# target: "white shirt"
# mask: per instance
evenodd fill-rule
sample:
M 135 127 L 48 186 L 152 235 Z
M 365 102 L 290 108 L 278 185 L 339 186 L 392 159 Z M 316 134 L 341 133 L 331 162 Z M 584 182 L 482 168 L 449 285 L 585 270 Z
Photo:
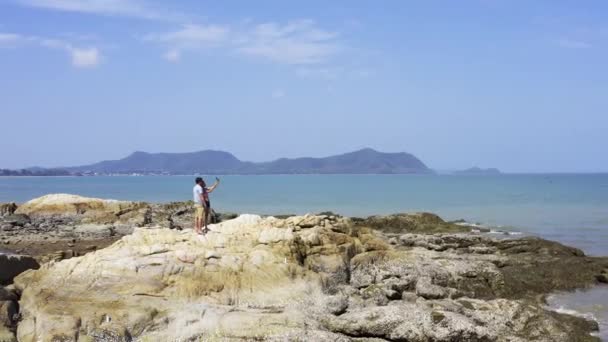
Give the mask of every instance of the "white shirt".
M 203 191 L 202 187 L 198 184 L 196 184 L 193 189 L 193 199 L 195 203 L 203 205 L 202 204 L 201 196 L 203 192 Z

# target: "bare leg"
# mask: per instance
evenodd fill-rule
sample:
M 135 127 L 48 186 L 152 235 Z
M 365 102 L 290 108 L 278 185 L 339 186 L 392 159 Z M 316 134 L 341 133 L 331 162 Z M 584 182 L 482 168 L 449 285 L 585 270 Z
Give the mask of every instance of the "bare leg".
M 205 206 L 204 215 L 204 232 L 207 232 L 208 230 L 208 221 L 210 208 L 206 207 Z

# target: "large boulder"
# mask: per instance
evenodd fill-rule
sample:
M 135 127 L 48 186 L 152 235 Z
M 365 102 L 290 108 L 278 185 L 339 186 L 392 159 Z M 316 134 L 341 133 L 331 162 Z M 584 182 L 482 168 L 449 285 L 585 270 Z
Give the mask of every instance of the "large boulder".
M 20 304 L 23 319 L 18 328 L 18 336 L 21 341 L 85 338 L 100 339 L 110 336 L 136 336 L 153 340 L 165 340 L 203 338 L 216 334 L 246 338 L 266 333 L 280 333 L 292 325 L 304 327 L 302 314 L 296 308 L 298 299 L 311 289 L 308 281 L 302 277 L 305 271 L 295 260 L 286 235 L 284 240 L 263 244 L 257 243 L 263 231 L 274 228 L 276 219 L 243 214 L 236 219 L 210 227 L 211 232 L 206 235 L 197 235 L 192 230 L 152 229 L 138 229 L 106 249 L 57 263 L 43 265 L 41 269 L 24 274 L 16 279 L 16 285 L 23 290 Z M 43 298 L 40 293 L 49 293 Z
M 0 253 L 0 284 L 6 284 L 12 282 L 13 278 L 23 272 L 30 269 L 37 269 L 39 266 L 38 262 L 32 257 L 29 256 L 19 255 L 4 254 Z
M 40 218 L 46 219 L 51 218 L 69 218 L 79 222 L 90 223 L 109 223 L 120 222 L 138 225 L 143 225 L 146 220 L 146 215 L 149 209 L 149 205 L 145 203 L 91 198 L 68 194 L 50 194 L 29 201 L 19 206 L 15 212 L 17 214 L 23 214 L 28 216 L 33 219 Z

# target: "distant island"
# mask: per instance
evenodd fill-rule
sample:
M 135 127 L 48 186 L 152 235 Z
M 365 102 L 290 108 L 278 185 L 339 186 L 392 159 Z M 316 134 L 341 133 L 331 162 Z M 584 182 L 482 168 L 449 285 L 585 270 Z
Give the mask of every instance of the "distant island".
M 51 169 L 36 168 L 32 171 L 27 169 L 16 171 L 6 170 L 6 174 L 0 173 L 0 175 L 14 176 L 27 175 L 51 176 L 58 175 L 82 175 L 86 176 L 103 175 L 177 175 L 200 174 L 427 174 L 434 173 L 423 162 L 413 155 L 405 152 L 397 153 L 384 153 L 368 148 L 339 155 L 320 158 L 313 158 L 309 157 L 292 159 L 283 158 L 267 162 L 254 162 L 242 161 L 230 153 L 222 151 L 209 150 L 187 153 L 157 153 L 135 152 L 123 159 L 104 161 L 89 165 Z
M 76 175 L 76 174 L 64 169 L 55 169 L 33 168 L 26 169 L 20 169 L 16 170 L 4 169 L 0 169 L 0 176 L 67 176 Z
M 485 169 L 477 167 L 473 167 L 468 169 L 453 172 L 453 174 L 462 175 L 497 175 L 502 174 L 500 170 L 496 168 L 487 168 Z

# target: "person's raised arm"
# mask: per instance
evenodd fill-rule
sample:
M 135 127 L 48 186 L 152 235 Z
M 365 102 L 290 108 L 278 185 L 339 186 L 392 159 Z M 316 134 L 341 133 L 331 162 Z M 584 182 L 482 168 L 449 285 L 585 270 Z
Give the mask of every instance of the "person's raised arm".
M 207 190 L 209 193 L 214 192 L 212 191 L 216 189 L 220 182 L 220 179 L 216 177 L 216 181 L 215 182 L 212 186 L 207 189 Z

